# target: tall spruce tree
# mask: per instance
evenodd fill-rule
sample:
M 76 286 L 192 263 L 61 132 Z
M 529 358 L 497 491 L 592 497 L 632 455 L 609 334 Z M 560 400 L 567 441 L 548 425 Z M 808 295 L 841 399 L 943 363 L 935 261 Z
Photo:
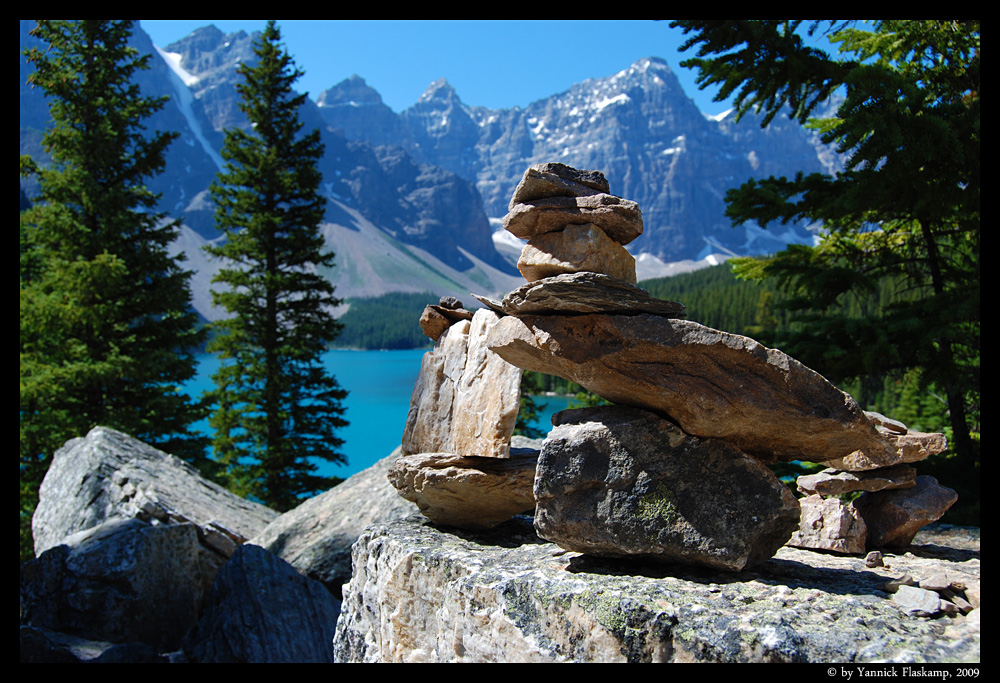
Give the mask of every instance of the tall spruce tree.
M 71 438 L 83 435 L 97 424 L 114 427 L 193 462 L 203 459 L 207 442 L 189 432 L 189 425 L 203 416 L 199 406 L 179 389 L 195 372 L 194 349 L 204 340 L 189 302 L 189 276 L 169 250 L 178 228 L 154 210 L 158 197 L 145 188 L 145 181 L 164 169 L 164 152 L 176 135 L 145 130 L 145 120 L 164 105 L 164 100 L 144 97 L 131 77 L 150 59 L 127 46 L 133 21 L 40 21 L 31 33 L 49 45 L 24 52 L 35 68 L 29 82 L 43 89 L 51 103 L 52 124 L 42 142 L 53 163 L 44 169 L 25 156 L 21 158 L 21 174 L 37 174 L 41 193 L 20 218 L 20 459 L 22 523 L 37 499 L 37 489 L 54 451 Z
M 871 378 L 876 387 L 887 373 L 920 367 L 923 380 L 946 394 L 951 446 L 970 473 L 978 463 L 980 277 L 980 21 L 880 21 L 870 30 L 853 22 L 825 22 L 829 41 L 840 48 L 837 55 L 805 45 L 802 22 L 770 20 L 734 22 L 673 22 L 693 35 L 682 48 L 698 47 L 697 57 L 681 63 L 700 70 L 699 85 L 719 84 L 721 99 L 735 93 L 737 112 L 763 111 L 766 123 L 783 112 L 818 129 L 826 143 L 835 143 L 848 160 L 842 174 L 753 179 L 727 194 L 728 214 L 735 224 L 753 220 L 766 227 L 771 222 L 807 219 L 823 223 L 822 240 L 816 247 L 796 246 L 765 260 L 739 260 L 738 272 L 751 279 L 776 278 L 786 295 L 785 304 L 804 325 L 780 342 L 787 350 L 836 381 Z M 839 89 L 845 96 L 833 119 L 809 119 L 817 105 Z M 879 298 L 887 282 L 897 290 L 888 302 Z M 818 21 L 807 28 L 812 33 L 824 25 Z
M 320 356 L 341 329 L 331 312 L 339 302 L 320 269 L 333 267 L 334 254 L 323 252 L 324 240 L 319 229 L 326 202 L 318 193 L 321 176 L 316 165 L 324 151 L 317 131 L 302 135 L 298 111 L 307 96 L 293 94 L 292 84 L 302 75 L 280 44 L 280 32 L 272 20 L 254 46 L 256 65 L 242 64 L 237 70 L 244 80 L 238 87 L 249 128 L 228 130 L 222 156 L 228 163 L 212 188 L 218 227 L 225 232 L 226 243 L 207 250 L 225 263 L 213 282 L 229 286 L 213 292 L 213 301 L 227 309 L 232 316 L 215 324 L 217 333 L 209 347 L 223 358 L 212 397 L 218 406 L 209 422 L 215 430 L 214 446 L 216 458 L 227 467 L 236 489 L 281 510 L 296 506 L 300 496 L 329 488 L 337 479 L 317 475 L 316 459 L 344 463 L 336 430 L 344 426 L 342 400 L 347 395 L 324 369 Z

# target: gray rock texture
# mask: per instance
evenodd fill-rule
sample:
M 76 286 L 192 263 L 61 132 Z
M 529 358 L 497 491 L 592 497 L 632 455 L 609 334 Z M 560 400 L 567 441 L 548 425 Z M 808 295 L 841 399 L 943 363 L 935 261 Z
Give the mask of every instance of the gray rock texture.
M 588 558 L 536 539 L 528 522 L 517 519 L 487 532 L 447 532 L 418 517 L 368 529 L 355 546 L 355 575 L 347 586 L 334 647 L 338 662 L 794 662 L 977 662 L 981 659 L 979 609 L 966 616 L 915 617 L 902 610 L 882 588 L 887 580 L 900 574 L 925 575 L 945 568 L 978 585 L 980 570 L 978 529 L 955 529 L 933 536 L 925 529 L 905 555 L 886 554 L 886 567 L 868 569 L 860 559 L 785 547 L 763 565 L 738 575 L 692 567 L 665 567 L 632 562 Z
M 570 550 L 605 557 L 637 557 L 661 562 L 695 564 L 736 571 L 766 561 L 798 529 L 799 505 L 791 491 L 761 463 L 722 441 L 689 437 L 670 422 L 646 411 L 620 405 L 557 412 L 539 458 L 534 490 L 536 502 L 535 526 L 539 536 Z
M 69 535 L 99 525 L 108 520 L 132 518 L 164 524 L 194 524 L 202 547 L 220 562 L 229 557 L 238 545 L 263 530 L 279 514 L 265 506 L 245 500 L 200 476 L 192 467 L 178 458 L 158 450 L 123 433 L 104 427 L 96 427 L 84 437 L 71 440 L 54 454 L 52 463 L 40 487 L 38 505 L 31 521 L 36 555 L 60 543 Z
M 308 500 L 277 518 L 249 542 L 264 548 L 290 564 L 301 574 L 319 581 L 339 595 L 340 586 L 351 577 L 351 546 L 368 525 L 402 518 L 417 512 L 415 505 L 399 496 L 387 479 L 388 469 L 400 454 L 398 447 L 392 454 L 333 488 Z
M 191 524 L 156 525 L 132 518 L 111 520 L 68 537 L 61 543 L 22 565 L 20 581 L 21 625 L 114 643 L 141 642 L 162 651 L 178 648 L 184 635 L 195 624 L 205 590 L 197 528 Z
M 184 647 L 190 661 L 204 663 L 327 663 L 333 661 L 332 642 L 340 604 L 322 584 L 297 573 L 290 565 L 259 546 L 245 544 L 238 549 L 218 574 L 196 629 L 191 630 Z

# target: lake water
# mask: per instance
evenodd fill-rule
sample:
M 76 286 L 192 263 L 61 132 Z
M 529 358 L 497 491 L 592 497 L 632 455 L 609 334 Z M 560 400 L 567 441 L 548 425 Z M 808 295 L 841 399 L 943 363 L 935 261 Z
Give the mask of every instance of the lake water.
M 400 443 L 413 388 L 425 349 L 394 351 L 330 350 L 323 356 L 324 365 L 337 379 L 341 386 L 349 392 L 344 404 L 346 408 L 345 418 L 350 424 L 337 434 L 345 441 L 341 451 L 348 459 L 347 466 L 320 462 L 320 474 L 345 478 L 370 466 L 393 451 Z M 199 358 L 198 375 L 187 387 L 193 397 L 212 387 L 211 377 L 219 367 L 218 357 L 203 353 Z M 535 426 L 548 431 L 552 414 L 566 408 L 572 398 L 541 396 L 535 402 L 544 407 Z M 207 421 L 196 425 L 208 434 Z

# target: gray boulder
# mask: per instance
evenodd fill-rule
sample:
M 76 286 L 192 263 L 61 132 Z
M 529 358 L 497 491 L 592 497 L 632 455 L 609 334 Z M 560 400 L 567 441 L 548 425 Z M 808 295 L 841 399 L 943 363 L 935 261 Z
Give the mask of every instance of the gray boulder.
M 640 208 L 636 202 L 604 193 L 586 196 L 570 197 L 557 196 L 515 204 L 501 222 L 504 228 L 520 239 L 530 239 L 543 234 L 564 229 L 566 225 L 594 223 L 610 238 L 621 245 L 627 245 L 643 233 L 643 222 Z
M 238 549 L 218 574 L 198 624 L 185 641 L 185 651 L 190 661 L 205 663 L 327 663 L 333 661 L 332 642 L 340 604 L 322 584 L 299 574 L 287 563 L 260 547 L 246 543 Z
M 204 591 L 197 529 L 193 524 L 153 525 L 141 520 L 117 518 L 75 534 L 21 566 L 21 624 L 111 643 L 140 642 L 163 651 L 177 648 L 185 634 L 196 622 Z
M 530 524 L 517 518 L 489 532 L 448 532 L 417 516 L 368 528 L 354 547 L 354 576 L 346 587 L 334 647 L 337 662 L 807 662 L 828 664 L 832 662 L 979 662 L 981 637 L 977 609 L 967 617 L 923 618 L 906 614 L 882 588 L 889 576 L 900 571 L 917 576 L 947 568 L 963 575 L 968 586 L 979 582 L 978 529 L 957 529 L 951 540 L 933 538 L 926 551 L 886 556 L 892 570 L 866 568 L 862 559 L 782 547 L 773 559 L 738 575 L 701 567 L 644 565 L 633 561 L 589 558 L 536 539 Z M 955 539 L 975 540 L 975 547 L 952 546 Z
M 618 405 L 557 412 L 539 459 L 534 490 L 536 502 L 535 525 L 538 535 L 570 550 L 605 557 L 631 557 L 670 563 L 694 564 L 736 571 L 768 560 L 798 527 L 799 505 L 793 494 L 762 464 L 722 441 L 689 437 L 668 421 L 642 410 Z
M 106 427 L 96 427 L 85 436 L 71 440 L 55 453 L 49 469 L 40 487 L 39 502 L 31 521 L 36 555 L 63 542 L 67 536 L 114 519 L 135 519 L 162 524 L 193 524 L 206 562 L 217 566 L 232 554 L 236 547 L 261 530 L 279 514 L 262 505 L 248 501 L 201 477 L 195 469 L 178 458 L 158 450 L 125 434 Z
M 326 492 L 309 499 L 276 519 L 249 542 L 263 547 L 290 564 L 300 573 L 321 582 L 338 596 L 341 586 L 351 575 L 351 546 L 368 525 L 402 518 L 417 512 L 416 505 L 400 497 L 387 478 L 388 469 L 400 454 L 398 447 L 392 454 Z

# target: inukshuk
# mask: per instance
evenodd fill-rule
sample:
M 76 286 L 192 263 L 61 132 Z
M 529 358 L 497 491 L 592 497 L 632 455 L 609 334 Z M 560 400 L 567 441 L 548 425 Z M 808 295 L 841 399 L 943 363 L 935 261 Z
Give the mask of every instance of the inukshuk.
M 641 214 L 636 203 L 613 196 L 603 174 L 553 163 L 530 167 L 515 192 L 503 226 L 527 242 L 517 266 L 529 282 L 498 301 L 477 296 L 497 314 L 486 331 L 486 347 L 514 366 L 570 379 L 611 402 L 614 406 L 559 413 L 541 451 L 534 481 L 535 525 L 539 535 L 568 549 L 595 555 L 699 564 L 736 571 L 769 558 L 799 527 L 799 503 L 763 464 L 795 460 L 836 463 L 841 469 L 873 469 L 915 459 L 944 447 L 941 437 L 876 426 L 852 399 L 803 364 L 754 340 L 685 321 L 683 305 L 654 299 L 635 285 L 634 261 L 623 247 L 643 233 Z

